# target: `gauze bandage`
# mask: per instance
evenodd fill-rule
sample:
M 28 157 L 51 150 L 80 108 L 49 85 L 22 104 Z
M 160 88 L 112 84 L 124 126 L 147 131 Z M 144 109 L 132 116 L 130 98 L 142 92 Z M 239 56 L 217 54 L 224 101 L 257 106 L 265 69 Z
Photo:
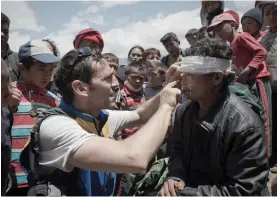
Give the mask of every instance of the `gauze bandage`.
M 179 69 L 179 71 L 183 73 L 202 74 L 207 74 L 216 72 L 220 71 L 224 73 L 231 71 L 231 61 L 229 60 L 218 58 L 212 57 L 192 56 L 187 56 L 189 57 L 184 57 L 182 60 L 181 66 Z

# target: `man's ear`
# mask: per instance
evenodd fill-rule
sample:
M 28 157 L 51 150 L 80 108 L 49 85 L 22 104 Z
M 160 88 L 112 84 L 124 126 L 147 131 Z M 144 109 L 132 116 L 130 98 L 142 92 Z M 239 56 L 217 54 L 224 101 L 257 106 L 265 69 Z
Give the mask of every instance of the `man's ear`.
M 215 74 L 214 72 L 213 79 L 213 85 L 217 85 L 216 86 L 220 84 L 221 84 L 224 78 L 224 74 L 221 72 L 216 72 Z
M 74 92 L 80 95 L 87 96 L 88 94 L 89 87 L 82 82 L 78 80 L 74 80 L 71 85 L 73 90 L 73 92 Z

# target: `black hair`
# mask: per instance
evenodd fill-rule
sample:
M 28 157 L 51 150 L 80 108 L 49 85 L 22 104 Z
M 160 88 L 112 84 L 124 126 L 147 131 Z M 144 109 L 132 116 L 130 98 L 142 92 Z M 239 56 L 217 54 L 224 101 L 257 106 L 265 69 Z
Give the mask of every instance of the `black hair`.
M 103 56 L 102 57 L 106 60 L 108 61 L 113 59 L 114 60 L 119 61 L 118 57 L 114 54 L 112 53 L 105 53 L 101 55 Z
M 53 50 L 53 54 L 57 57 L 59 57 L 60 53 L 58 49 L 58 47 L 57 47 L 55 42 L 49 39 L 44 39 L 41 41 L 47 42 L 52 46 Z
M 176 34 L 172 32 L 168 32 L 170 33 L 166 33 L 160 40 L 161 43 L 164 44 L 167 42 L 173 40 L 171 41 L 176 41 L 180 43 L 180 42 Z
M 148 55 L 153 54 L 157 54 L 160 58 L 161 56 L 161 54 L 159 50 L 155 48 L 149 48 L 144 51 L 142 56 L 144 61 L 145 61 Z
M 160 61 L 147 61 L 146 60 L 145 65 L 147 68 L 147 73 L 150 72 L 157 72 L 160 74 L 158 75 L 163 75 L 167 72 L 168 68 L 165 64 Z
M 127 58 L 128 56 L 128 59 L 132 51 L 136 48 L 140 49 L 142 52 L 143 54 L 144 50 L 143 47 L 141 47 L 140 45 L 136 45 L 134 46 L 129 50 Z
M 5 14 L 1 12 L 1 24 L 3 25 L 4 24 L 8 24 L 6 25 L 10 26 L 10 20 Z
M 92 77 L 93 71 L 92 66 L 92 62 L 98 63 L 99 61 L 102 65 L 103 62 L 101 58 L 101 54 L 94 51 L 92 55 L 81 59 L 80 60 L 76 60 L 78 57 L 78 51 L 75 49 L 70 51 L 66 54 L 63 57 L 59 62 L 59 65 L 56 72 L 54 76 L 54 82 L 59 92 L 62 96 L 65 103 L 70 104 L 72 104 L 74 97 L 74 93 L 72 87 L 72 82 L 75 80 L 79 80 L 86 83 L 90 83 L 90 81 Z
M 198 29 L 192 28 L 194 29 L 190 29 L 186 34 L 185 36 L 187 39 L 188 36 L 195 35 L 198 33 Z
M 143 75 L 145 74 L 144 72 L 144 68 L 142 64 L 140 63 L 139 63 L 135 62 L 137 63 L 132 63 L 128 64 L 127 68 L 126 69 L 125 74 L 126 76 L 130 74 L 135 71 L 136 72 L 138 72 Z
M 222 59 L 231 60 L 232 58 L 232 51 L 230 47 L 228 44 L 220 39 L 216 38 L 212 38 L 206 37 L 197 42 L 193 45 L 186 51 L 186 55 L 189 56 L 197 56 L 221 58 Z M 228 72 L 227 75 L 226 80 L 227 78 L 228 83 L 234 80 L 235 74 L 235 72 Z
M 29 68 L 34 65 L 36 60 L 35 60 L 31 57 L 27 57 L 23 59 L 19 62 L 22 63 L 22 64 L 27 70 L 31 69 Z

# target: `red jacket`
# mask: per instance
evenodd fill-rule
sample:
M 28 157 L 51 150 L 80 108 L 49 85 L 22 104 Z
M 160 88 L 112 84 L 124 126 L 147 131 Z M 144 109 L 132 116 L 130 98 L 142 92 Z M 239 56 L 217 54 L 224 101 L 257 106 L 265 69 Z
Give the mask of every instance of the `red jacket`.
M 257 42 L 255 38 L 254 38 L 249 34 L 244 32 L 237 35 L 233 41 L 232 40 L 231 46 L 233 53 L 233 58 L 234 56 L 233 62 L 239 70 L 243 70 L 244 69 L 248 66 L 253 67 L 255 70 L 249 75 L 249 79 L 253 79 L 258 78 L 270 76 L 265 60 L 267 53 L 267 52 L 261 44 Z

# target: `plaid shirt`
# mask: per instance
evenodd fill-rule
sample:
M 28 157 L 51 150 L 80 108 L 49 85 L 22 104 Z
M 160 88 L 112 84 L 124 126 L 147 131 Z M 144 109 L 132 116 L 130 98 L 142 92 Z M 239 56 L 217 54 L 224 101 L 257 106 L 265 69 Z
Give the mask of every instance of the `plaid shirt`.
M 130 91 L 125 85 L 120 92 L 120 109 L 122 110 L 126 110 L 131 111 L 135 110 L 142 105 L 145 101 L 144 91 L 143 90 L 140 92 L 137 93 Z M 129 129 L 123 129 L 122 132 L 122 137 L 123 139 L 127 137 L 137 131 L 140 127 L 141 126 Z

